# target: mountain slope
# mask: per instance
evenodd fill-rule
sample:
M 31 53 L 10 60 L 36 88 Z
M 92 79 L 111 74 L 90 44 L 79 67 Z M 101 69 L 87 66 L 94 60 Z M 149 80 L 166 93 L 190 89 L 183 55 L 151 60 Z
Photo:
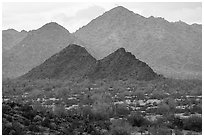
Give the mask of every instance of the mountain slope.
M 136 57 L 129 52 L 126 52 L 124 48 L 120 48 L 114 52 L 106 57 L 98 61 L 97 62 L 92 68 L 93 69 L 89 72 L 88 77 L 92 79 L 112 79 L 116 80 L 121 79 L 127 79 L 146 80 L 151 80 L 157 77 L 158 75 L 155 73 L 153 71 L 147 64 L 135 58 Z
M 25 31 L 23 31 L 19 32 L 13 29 L 9 29 L 7 30 L 3 30 L 2 33 L 2 48 L 3 52 L 2 50 L 3 53 L 10 49 L 22 40 L 27 36 L 27 32 Z
M 57 23 L 52 22 L 47 24 L 36 30 L 30 31 L 29 30 L 27 37 L 26 37 L 20 42 L 15 46 L 9 50 L 9 54 L 8 52 L 7 55 L 3 56 L 3 76 L 6 77 L 16 77 L 24 74 L 30 70 L 34 67 L 40 64 L 53 55 L 58 52 L 71 43 L 75 43 L 75 41 L 79 41 L 73 36 L 63 27 L 57 24 Z
M 26 79 L 33 79 L 31 80 L 40 79 L 62 79 L 77 80 L 87 78 L 92 80 L 105 79 L 117 80 L 124 79 L 146 80 L 146 81 L 158 78 L 158 76 L 146 63 L 142 62 L 135 58 L 136 57 L 129 52 L 126 52 L 124 48 L 121 48 L 117 50 L 103 59 L 97 61 L 94 57 L 89 54 L 85 48 L 74 44 L 70 44 L 70 45 L 48 59 L 45 62 L 29 71 L 29 72 L 19 78 Z
M 164 74 L 165 76 L 177 78 L 186 78 L 201 77 L 202 69 L 202 29 L 201 25 L 193 24 L 194 25 L 189 25 L 183 22 L 177 22 L 173 23 L 167 21 L 162 18 L 156 18 L 152 17 L 146 18 L 134 13 L 123 7 L 119 6 L 107 12 L 93 20 L 88 24 L 75 32 L 74 35 L 86 43 L 88 45 L 84 45 L 91 53 L 95 58 L 100 59 L 106 56 L 118 48 L 123 47 L 128 51 L 132 53 L 139 59 L 145 62 L 158 73 Z
M 74 44 L 70 44 L 69 46 L 63 49 L 63 50 L 49 58 L 45 62 L 38 66 L 34 68 L 26 74 L 21 77 L 21 78 L 28 79 L 43 79 L 47 78 L 52 79 L 76 79 L 83 78 L 93 64 L 95 64 L 96 60 L 96 59 L 91 56 L 86 50 L 85 48 L 79 46 Z

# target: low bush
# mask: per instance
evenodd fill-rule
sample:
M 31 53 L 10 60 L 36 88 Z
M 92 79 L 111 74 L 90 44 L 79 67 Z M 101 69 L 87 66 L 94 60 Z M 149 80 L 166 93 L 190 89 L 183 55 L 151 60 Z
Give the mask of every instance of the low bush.
M 112 124 L 110 126 L 110 130 L 111 128 L 110 133 L 113 135 L 130 135 L 131 133 L 132 126 L 127 122 L 126 121 L 121 119 L 119 119 L 112 121 Z
M 182 129 L 183 127 L 183 120 L 181 118 L 177 117 L 176 117 L 173 115 L 169 117 L 166 119 L 170 122 L 169 125 L 170 128 L 177 129 L 177 128 Z
M 128 122 L 134 127 L 134 126 L 141 127 L 141 126 L 148 125 L 150 122 L 140 114 L 138 113 L 134 113 L 136 112 L 132 113 L 131 112 L 130 116 L 127 117 Z
M 166 127 L 159 127 L 161 128 L 157 128 L 156 132 L 157 130 L 156 135 L 172 135 L 172 129 L 170 129 Z
M 157 112 L 156 113 L 161 115 L 165 115 L 169 113 L 170 109 L 170 108 L 166 103 L 162 103 L 158 105 Z
M 130 114 L 130 110 L 128 109 L 126 104 L 116 104 L 115 107 L 115 112 L 116 116 L 128 116 L 126 115 Z
M 53 109 L 53 114 L 59 117 L 65 117 L 67 113 L 64 106 L 60 105 L 56 105 Z
M 184 127 L 183 128 L 187 130 L 193 130 L 191 131 L 201 132 L 202 130 L 202 117 L 196 116 L 190 116 L 190 117 L 186 119 L 185 118 L 183 122 L 184 126 L 183 124 Z
M 192 107 L 192 109 L 191 107 L 189 111 L 193 114 L 193 113 L 197 113 L 202 114 L 202 106 L 200 105 L 196 105 Z
M 33 86 L 29 85 L 24 88 L 24 92 L 29 92 L 33 90 L 35 88 Z

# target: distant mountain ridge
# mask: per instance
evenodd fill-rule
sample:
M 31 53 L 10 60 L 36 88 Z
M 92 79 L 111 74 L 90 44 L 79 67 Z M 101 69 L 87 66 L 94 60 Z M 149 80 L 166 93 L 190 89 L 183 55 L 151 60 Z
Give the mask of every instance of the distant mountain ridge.
M 44 62 L 44 61 L 70 44 L 75 44 L 82 45 L 91 55 L 97 59 L 102 59 L 122 47 L 123 47 L 134 55 L 140 60 L 147 63 L 156 73 L 161 74 L 167 77 L 189 79 L 196 78 L 201 79 L 202 71 L 202 25 L 196 24 L 189 25 L 182 21 L 176 22 L 169 22 L 160 17 L 158 18 L 152 17 L 146 18 L 127 9 L 121 6 L 119 6 L 106 12 L 78 30 L 74 33 L 70 33 L 65 28 L 54 22 L 48 23 L 38 29 L 27 32 L 25 37 L 10 47 L 8 51 L 3 50 L 3 61 L 2 65 L 3 77 L 16 77 L 27 73 L 28 71 Z M 3 41 L 3 47 L 9 47 L 8 42 Z
M 3 30 L 2 33 L 2 47 L 3 53 L 6 52 L 14 46 L 16 45 L 14 44 L 16 44 L 22 40 L 27 36 L 27 32 L 25 31 L 23 31 L 19 32 L 13 29 L 9 29 L 7 30 Z
M 65 28 L 54 22 L 52 22 L 47 24 L 36 30 L 29 31 L 26 37 L 16 45 L 7 52 L 8 53 L 3 56 L 3 75 L 6 77 L 16 77 L 22 75 L 26 73 L 34 67 L 35 67 L 43 62 L 54 54 L 58 52 L 68 45 L 68 44 L 75 43 L 75 41 L 80 41 L 69 33 L 69 31 L 65 29 Z
M 74 44 L 70 44 L 70 45 L 48 59 L 40 65 L 34 68 L 26 74 L 20 78 L 27 79 L 69 79 L 70 80 L 88 79 L 92 80 L 105 79 L 119 80 L 129 79 L 144 80 L 148 81 L 157 78 L 158 75 L 155 73 L 153 71 L 146 63 L 142 62 L 135 58 L 135 56 L 128 52 L 126 52 L 124 48 L 120 48 L 113 53 L 101 60 L 97 60 L 89 54 L 85 48 Z
M 202 70 L 202 26 L 197 24 L 189 25 L 185 23 L 180 21 L 175 23 L 166 21 L 162 18 L 156 18 L 152 16 L 148 18 L 146 18 L 127 9 L 121 6 L 117 6 L 119 7 L 114 8 L 93 20 L 85 26 L 76 31 L 74 35 L 83 41 L 89 44 L 84 45 L 90 52 L 95 58 L 100 59 L 106 56 L 111 53 L 118 48 L 123 47 L 128 51 L 132 53 L 139 59 L 147 63 L 158 73 L 160 73 L 168 77 L 179 78 L 201 78 Z

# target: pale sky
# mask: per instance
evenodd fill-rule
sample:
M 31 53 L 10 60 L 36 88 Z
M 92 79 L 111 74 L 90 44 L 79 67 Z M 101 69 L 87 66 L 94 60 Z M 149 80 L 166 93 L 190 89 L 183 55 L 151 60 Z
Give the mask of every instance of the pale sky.
M 117 6 L 123 6 L 128 9 L 132 11 L 145 17 L 153 16 L 156 17 L 161 17 L 171 22 L 179 21 L 180 20 L 190 24 L 196 23 L 201 24 L 202 22 L 202 3 L 197 2 L 193 3 L 176 2 L 172 3 L 166 2 L 162 3 L 152 2 L 143 2 L 145 3 L 137 2 L 133 2 L 123 3 L 119 2 L 105 3 L 70 3 L 72 2 L 50 3 L 30 3 L 32 2 L 26 3 L 11 3 L 2 3 L 2 28 L 3 30 L 11 28 L 15 29 L 19 31 L 24 30 L 30 30 L 37 29 L 47 23 L 51 22 L 56 22 L 63 26 L 71 32 L 74 32 L 81 27 L 85 25 L 95 18 L 107 11 Z

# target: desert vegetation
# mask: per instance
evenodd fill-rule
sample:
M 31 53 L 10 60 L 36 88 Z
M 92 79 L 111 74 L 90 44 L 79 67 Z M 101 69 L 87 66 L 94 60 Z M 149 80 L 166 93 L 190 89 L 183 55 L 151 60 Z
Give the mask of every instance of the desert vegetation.
M 103 80 L 91 81 L 87 80 L 75 82 L 71 81 L 53 80 L 37 80 L 33 81 L 25 80 L 11 80 L 7 79 L 3 81 L 2 93 L 3 97 L 2 110 L 2 133 L 7 135 L 9 134 L 13 135 L 26 134 L 32 134 L 36 135 L 41 134 L 56 134 L 60 135 L 63 134 L 108 135 L 112 134 L 117 135 L 133 135 L 140 134 L 155 135 L 174 134 L 178 135 L 189 134 L 201 134 L 202 130 L 202 98 L 201 81 L 195 80 L 184 80 L 160 79 L 149 81 L 122 80 L 114 81 Z

